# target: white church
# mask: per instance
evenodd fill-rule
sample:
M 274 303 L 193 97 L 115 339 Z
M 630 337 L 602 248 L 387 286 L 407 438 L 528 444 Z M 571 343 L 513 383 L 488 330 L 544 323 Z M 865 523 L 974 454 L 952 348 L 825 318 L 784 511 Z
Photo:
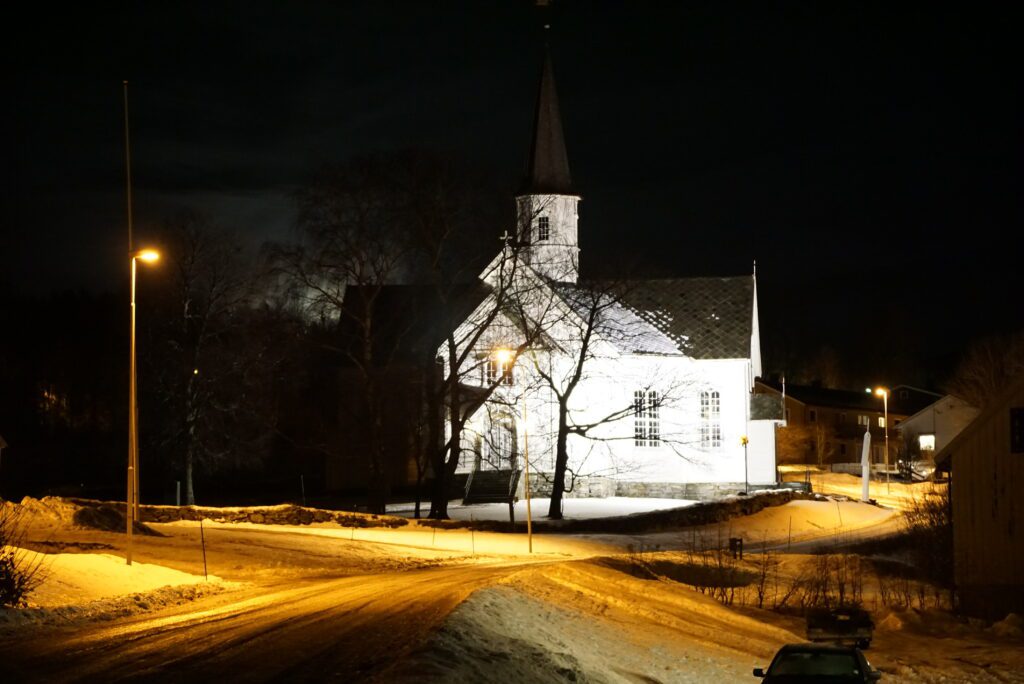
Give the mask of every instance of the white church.
M 625 496 L 707 499 L 776 483 L 775 421 L 758 415 L 752 388 L 761 371 L 756 272 L 739 276 L 597 282 L 580 279 L 578 204 L 581 199 L 572 186 L 550 57 L 546 55 L 541 77 L 527 175 L 516 200 L 518 231 L 480 276 L 492 292 L 462 324 L 458 338 L 472 341 L 473 368 L 462 375 L 465 388 L 483 398 L 464 428 L 458 473 L 529 470 L 529 484 L 535 496 L 544 496 L 556 475 L 564 478 L 566 497 Z M 559 432 L 565 435 L 566 472 L 555 473 Z

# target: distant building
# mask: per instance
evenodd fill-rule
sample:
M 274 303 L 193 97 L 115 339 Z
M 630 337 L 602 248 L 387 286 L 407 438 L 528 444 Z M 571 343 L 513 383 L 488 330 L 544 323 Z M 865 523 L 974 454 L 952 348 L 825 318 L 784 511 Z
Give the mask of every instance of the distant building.
M 938 469 L 950 473 L 950 493 L 952 513 L 954 557 L 954 577 L 962 611 L 968 614 L 997 620 L 1011 612 L 1024 613 L 1024 502 L 1020 493 L 1024 485 L 1024 374 L 1015 379 L 997 399 L 935 456 Z
M 893 387 L 890 391 L 887 416 L 883 399 L 875 394 L 862 391 L 831 389 L 814 386 L 786 384 L 785 388 L 784 425 L 779 427 L 779 462 L 822 464 L 859 462 L 865 431 L 871 431 L 871 462 L 883 468 L 885 461 L 886 417 L 888 421 L 890 446 L 889 467 L 894 470 L 900 448 L 898 429 L 903 421 L 941 398 L 940 394 L 904 385 Z M 782 402 L 783 388 L 781 382 L 758 380 L 754 392 L 777 397 Z
M 903 447 L 910 458 L 915 459 L 931 460 L 978 416 L 979 409 L 952 395 L 946 395 L 901 422 L 896 428 L 900 435 Z

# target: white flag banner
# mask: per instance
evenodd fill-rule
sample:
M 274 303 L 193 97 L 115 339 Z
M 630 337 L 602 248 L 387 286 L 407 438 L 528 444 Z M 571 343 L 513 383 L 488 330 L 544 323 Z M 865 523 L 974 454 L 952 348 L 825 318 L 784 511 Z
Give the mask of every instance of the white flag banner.
M 870 464 L 870 448 L 871 438 L 870 431 L 866 430 L 864 436 L 861 461 L 862 469 L 862 501 L 866 502 L 869 501 Z

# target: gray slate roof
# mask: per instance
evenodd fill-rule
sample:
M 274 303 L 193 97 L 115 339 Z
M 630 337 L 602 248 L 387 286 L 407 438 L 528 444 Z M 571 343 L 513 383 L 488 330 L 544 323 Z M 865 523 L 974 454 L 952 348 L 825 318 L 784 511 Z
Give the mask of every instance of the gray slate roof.
M 711 277 L 672 279 L 636 280 L 613 286 L 619 297 L 619 305 L 608 307 L 602 316 L 601 333 L 626 353 L 681 353 L 695 359 L 718 359 L 749 358 L 753 311 L 754 283 L 751 275 L 719 278 Z M 560 294 L 576 308 L 585 307 L 585 301 L 578 296 L 567 296 L 571 290 L 583 288 L 603 292 L 613 288 L 610 283 L 592 282 L 577 286 L 562 284 L 557 286 Z

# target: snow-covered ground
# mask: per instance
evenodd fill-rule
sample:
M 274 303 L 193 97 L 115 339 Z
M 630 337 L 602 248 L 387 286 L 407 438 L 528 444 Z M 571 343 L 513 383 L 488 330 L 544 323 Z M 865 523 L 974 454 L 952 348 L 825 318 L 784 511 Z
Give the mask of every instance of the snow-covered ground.
M 563 498 L 562 513 L 565 520 L 600 518 L 621 516 L 682 507 L 693 505 L 695 501 L 676 499 L 610 497 L 608 498 Z M 453 503 L 448 506 L 449 518 L 462 521 L 481 520 L 508 521 L 509 517 L 508 505 L 499 503 L 465 505 Z M 531 515 L 533 519 L 546 519 L 550 505 L 550 498 L 537 498 L 530 501 Z M 412 518 L 415 509 L 414 502 L 391 504 L 387 508 L 388 514 Z M 527 516 L 527 501 L 519 500 L 514 507 L 516 521 L 525 521 Z M 423 510 L 429 510 L 429 504 Z
M 726 606 L 661 572 L 636 572 L 638 562 L 656 570 L 685 562 L 694 537 L 743 536 L 750 551 L 762 541 L 774 542 L 782 573 L 793 577 L 816 558 L 787 552 L 787 546 L 897 525 L 899 512 L 855 501 L 797 501 L 713 525 L 641 535 L 535 535 L 531 554 L 525 535 L 436 528 L 413 521 L 401 527 L 343 527 L 332 522 L 301 526 L 204 522 L 203 538 L 197 522 L 153 524 L 160 536 L 136 535 L 133 567 L 125 566 L 123 532 L 76 526 L 73 504 L 26 505 L 37 512 L 26 542 L 44 553 L 45 581 L 29 599 L 34 608 L 0 611 L 0 663 L 19 665 L 23 681 L 50 681 L 86 676 L 76 669 L 89 662 L 88 675 L 100 679 L 139 659 L 156 673 L 177 671 L 175 662 L 193 663 L 202 676 L 244 671 L 253 682 L 282 677 L 268 644 L 293 643 L 297 650 L 280 654 L 315 669 L 321 666 L 301 653 L 326 654 L 325 673 L 375 673 L 383 681 L 663 682 L 750 681 L 750 668 L 765 665 L 779 645 L 804 639 L 802 619 L 749 605 Z M 994 624 L 962 620 L 941 611 L 876 609 L 877 635 L 868 656 L 890 682 L 1024 682 L 1024 633 L 1019 615 Z M 662 502 L 567 499 L 566 515 L 631 514 L 661 506 Z M 465 519 L 488 519 L 477 507 L 452 506 L 451 513 Z M 495 505 L 495 520 L 507 520 L 507 506 Z M 90 653 L 88 661 L 65 660 L 68 653 Z M 211 579 L 205 582 L 203 540 Z M 178 648 L 195 648 L 184 661 Z

